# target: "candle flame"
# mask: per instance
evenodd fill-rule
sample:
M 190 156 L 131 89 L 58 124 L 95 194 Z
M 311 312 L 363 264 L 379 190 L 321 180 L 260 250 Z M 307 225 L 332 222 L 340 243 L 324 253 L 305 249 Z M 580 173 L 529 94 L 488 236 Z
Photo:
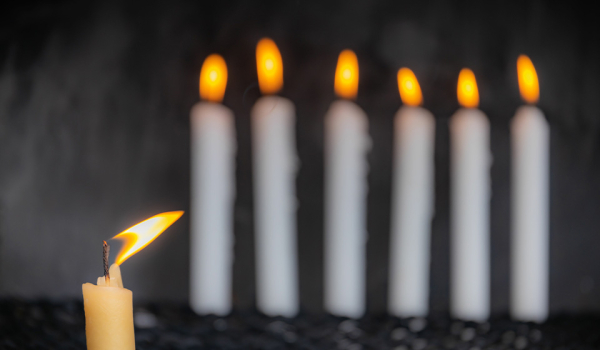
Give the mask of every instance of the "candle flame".
M 256 49 L 256 53 L 257 71 L 260 90 L 264 94 L 275 94 L 283 87 L 283 66 L 280 52 L 274 41 L 268 38 L 263 38 L 258 43 Z
M 422 94 L 420 86 L 416 77 L 412 70 L 405 68 L 401 68 L 398 72 L 397 77 L 400 96 L 404 104 L 411 106 L 419 106 L 422 102 Z
M 534 104 L 538 101 L 539 97 L 539 86 L 537 74 L 534 66 L 532 62 L 528 56 L 524 55 L 520 55 L 518 58 L 517 63 L 518 81 L 521 95 L 524 100 L 529 103 Z
M 343 50 L 339 56 L 335 76 L 334 90 L 339 97 L 347 99 L 355 99 L 358 91 L 359 73 L 359 68 L 356 54 L 351 50 Z
M 204 61 L 200 74 L 199 84 L 200 98 L 217 103 L 222 101 L 225 91 L 227 83 L 227 67 L 224 58 L 217 54 L 211 54 Z
M 159 214 L 145 220 L 133 226 L 113 237 L 113 239 L 121 239 L 124 241 L 124 245 L 116 259 L 116 264 L 119 265 L 152 242 L 156 238 L 183 215 L 184 211 L 173 211 Z
M 464 107 L 469 108 L 476 108 L 479 103 L 479 96 L 478 89 L 474 73 L 469 68 L 465 68 L 461 70 L 458 79 L 457 94 L 459 103 Z

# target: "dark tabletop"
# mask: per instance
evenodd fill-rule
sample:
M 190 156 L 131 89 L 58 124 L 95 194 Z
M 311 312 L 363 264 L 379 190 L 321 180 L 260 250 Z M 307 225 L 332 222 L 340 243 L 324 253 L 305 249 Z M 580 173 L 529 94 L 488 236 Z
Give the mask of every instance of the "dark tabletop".
M 266 317 L 253 311 L 235 312 L 228 317 L 196 316 L 186 305 L 168 304 L 150 304 L 135 307 L 134 316 L 136 327 L 136 346 L 137 350 L 148 349 L 342 349 L 357 350 L 364 349 L 427 350 L 440 349 L 489 350 L 514 349 L 600 349 L 600 317 L 591 315 L 583 316 L 556 316 L 541 325 L 509 321 L 506 317 L 495 317 L 489 322 L 479 324 L 449 319 L 446 315 L 437 315 L 427 318 L 400 319 L 384 315 L 371 315 L 356 321 L 324 315 L 303 314 L 292 319 Z M 74 300 L 60 302 L 44 301 L 29 302 L 14 300 L 1 300 L 0 305 L 0 349 L 85 349 L 85 327 L 82 301 Z

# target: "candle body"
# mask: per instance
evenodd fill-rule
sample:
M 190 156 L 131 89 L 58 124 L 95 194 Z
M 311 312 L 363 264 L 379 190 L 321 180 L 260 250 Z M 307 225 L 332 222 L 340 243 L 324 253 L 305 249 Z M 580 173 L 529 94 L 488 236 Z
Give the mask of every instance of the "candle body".
M 489 134 L 489 121 L 479 109 L 461 109 L 452 116 L 450 121 L 451 147 L 451 312 L 454 317 L 467 320 L 484 321 L 489 317 L 490 280 L 489 237 L 490 173 L 491 160 Z
M 121 271 L 119 265 L 115 264 L 111 264 L 109 271 L 110 279 L 110 286 L 123 288 L 123 284 L 122 280 Z M 100 286 L 105 286 L 105 276 L 100 276 L 97 280 L 97 285 Z
M 112 264 L 110 267 L 109 272 L 112 281 L 114 277 L 117 286 L 123 288 L 124 286 L 122 281 L 122 277 L 121 273 L 120 266 L 116 264 Z
M 366 266 L 365 262 L 367 233 L 366 228 L 366 197 L 368 189 L 367 179 L 368 165 L 366 158 L 371 143 L 368 133 L 368 120 L 363 110 L 354 103 L 346 100 L 341 100 L 333 102 L 325 118 L 325 272 L 325 308 L 330 314 L 355 318 L 362 316 L 365 310 L 365 282 Z
M 290 100 L 276 96 L 266 96 L 258 100 L 251 112 L 252 124 L 252 134 L 255 213 L 256 227 L 257 305 L 260 311 L 271 316 L 281 315 L 288 317 L 294 316 L 298 311 L 297 254 L 296 241 L 296 220 L 297 200 L 295 194 L 295 178 L 298 166 L 295 143 L 295 109 Z
M 200 102 L 191 109 L 191 196 L 190 277 L 190 304 L 195 313 L 224 315 L 229 313 L 231 308 L 231 294 L 233 254 L 233 205 L 235 193 L 234 173 L 236 148 L 234 119 L 231 110 L 220 104 L 207 102 Z
M 118 287 L 98 286 L 88 283 L 82 285 L 84 303 L 86 330 L 87 350 L 112 350 L 116 349 L 125 350 L 135 350 L 134 325 L 133 320 L 132 293 L 130 290 Z
M 522 106 L 517 112 L 511 124 L 512 148 L 512 220 L 511 303 L 511 315 L 517 320 L 542 322 L 548 317 L 548 270 L 549 231 L 549 126 L 543 114 L 538 108 L 531 106 Z
M 435 121 L 433 115 L 422 107 L 404 106 L 397 112 L 395 120 L 394 166 L 391 239 L 390 246 L 390 288 L 388 293 L 390 314 L 400 317 L 424 317 L 428 314 L 431 224 L 434 208 L 434 155 Z

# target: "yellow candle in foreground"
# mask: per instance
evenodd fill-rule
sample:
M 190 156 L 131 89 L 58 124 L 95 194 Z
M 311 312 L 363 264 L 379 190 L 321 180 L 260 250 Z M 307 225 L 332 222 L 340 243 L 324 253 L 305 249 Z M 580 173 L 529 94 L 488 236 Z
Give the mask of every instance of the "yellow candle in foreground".
M 120 268 L 118 264 L 112 264 L 109 271 L 110 277 L 110 285 L 114 287 L 118 287 L 122 288 L 124 287 L 123 285 Z M 105 286 L 105 276 L 100 276 L 97 280 L 97 286 Z
M 98 278 L 97 285 L 87 283 L 82 285 L 86 326 L 87 350 L 135 350 L 135 343 L 132 298 L 132 292 L 124 288 L 119 265 L 140 250 L 149 244 L 167 228 L 183 215 L 183 211 L 174 211 L 158 214 L 135 225 L 122 232 L 113 238 L 124 240 L 124 247 L 117 257 L 115 264 L 108 268 L 109 247 L 105 240 L 103 244 L 103 254 L 104 276 Z
M 82 285 L 84 304 L 86 327 L 87 350 L 124 350 L 135 349 L 134 325 L 133 320 L 132 295 L 131 291 L 122 287 L 122 283 L 119 266 L 115 264 L 110 267 L 111 277 L 111 286 L 104 286 L 104 276 L 98 279 L 98 285 L 94 285 L 90 283 L 86 283 Z

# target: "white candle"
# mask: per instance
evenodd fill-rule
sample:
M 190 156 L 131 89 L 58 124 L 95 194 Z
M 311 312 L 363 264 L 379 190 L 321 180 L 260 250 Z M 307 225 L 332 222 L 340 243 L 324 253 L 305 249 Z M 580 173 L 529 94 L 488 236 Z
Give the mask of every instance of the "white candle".
M 295 108 L 291 101 L 277 96 L 266 96 L 258 100 L 251 112 L 252 124 L 252 144 L 253 150 L 255 217 L 256 223 L 257 308 L 267 315 L 292 317 L 298 313 L 297 253 L 296 240 L 296 220 L 297 200 L 295 194 L 295 178 L 298 166 L 295 142 Z M 277 92 L 283 84 L 283 70 L 281 56 L 274 42 L 269 39 L 263 39 L 258 43 L 256 52 L 259 83 L 261 90 L 264 94 L 272 94 Z
M 209 101 L 197 103 L 191 110 L 191 221 L 190 254 L 190 303 L 193 310 L 200 314 L 227 315 L 231 309 L 231 295 L 233 252 L 233 204 L 235 193 L 235 157 L 236 149 L 234 120 L 232 111 L 219 103 L 223 96 L 227 80 L 227 70 L 224 59 L 217 55 L 211 55 L 205 60 L 200 77 L 200 93 L 202 98 Z
M 519 320 L 541 322 L 548 317 L 548 285 L 549 271 L 548 267 L 549 233 L 549 126 L 542 112 L 534 106 L 524 106 L 519 108 L 511 123 L 512 151 L 512 232 L 511 242 L 512 246 L 511 265 L 511 298 L 510 309 L 512 317 Z M 538 79 L 533 65 L 527 56 L 520 56 L 517 63 L 521 93 L 526 101 L 532 104 L 537 102 L 539 95 Z
M 434 154 L 435 120 L 430 112 L 419 106 L 422 101 L 422 94 L 416 77 L 410 69 L 402 68 L 398 73 L 398 84 L 402 100 L 405 105 L 397 113 L 395 119 L 394 165 L 391 240 L 390 245 L 390 281 L 388 297 L 388 309 L 390 314 L 400 317 L 424 317 L 428 314 L 431 222 L 434 208 Z
M 367 237 L 366 226 L 366 205 L 368 164 L 365 157 L 371 142 L 368 133 L 368 120 L 364 111 L 353 102 L 346 100 L 340 100 L 333 102 L 325 118 L 325 308 L 330 314 L 354 318 L 362 316 L 365 310 L 365 276 L 366 272 L 365 255 L 365 246 Z M 356 95 L 358 84 L 358 62 L 355 54 L 349 50 L 345 50 L 340 55 L 336 72 L 335 83 L 336 92 L 341 97 L 352 100 Z
M 457 318 L 475 321 L 483 321 L 488 318 L 490 305 L 489 212 L 490 196 L 490 173 L 491 159 L 489 133 L 490 126 L 487 118 L 477 107 L 479 98 L 474 73 L 464 68 L 459 75 L 458 86 L 459 102 L 465 107 L 457 111 L 450 120 L 451 146 L 451 304 L 451 314 Z

